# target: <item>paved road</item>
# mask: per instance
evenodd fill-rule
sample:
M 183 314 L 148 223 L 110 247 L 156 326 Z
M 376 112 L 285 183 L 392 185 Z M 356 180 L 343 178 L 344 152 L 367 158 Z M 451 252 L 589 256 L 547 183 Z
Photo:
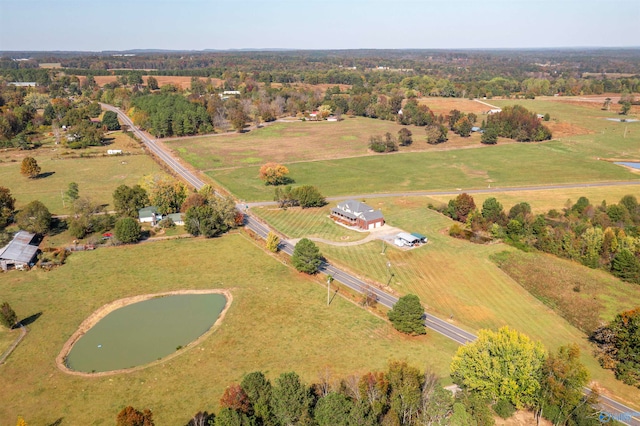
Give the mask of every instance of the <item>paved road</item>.
M 161 159 L 181 177 L 197 189 L 201 188 L 205 183 L 166 152 L 152 139 L 145 133 L 138 129 L 128 117 L 119 109 L 107 104 L 100 104 L 106 109 L 116 112 L 122 122 L 130 126 L 131 130 L 157 157 Z M 337 281 L 359 293 L 370 291 L 376 295 L 379 304 L 391 308 L 397 302 L 397 298 L 328 263 L 324 262 L 320 267 L 321 272 L 332 276 Z M 425 326 L 460 344 L 464 344 L 476 340 L 476 336 L 439 318 L 425 312 Z M 604 411 L 617 417 L 621 423 L 633 426 L 640 426 L 640 414 L 630 408 L 611 399 L 600 395 L 600 405 Z M 543 189 L 553 189 L 640 184 L 640 182 L 620 182 L 568 185 L 558 185 L 543 187 L 528 187 L 528 190 Z M 247 213 L 246 218 L 246 226 L 262 238 L 266 238 L 270 228 Z M 408 194 L 398 193 L 394 194 L 372 194 L 358 195 L 344 198 L 369 198 L 389 196 L 404 196 Z M 280 249 L 289 255 L 293 254 L 294 246 L 282 241 Z M 446 195 L 459 193 L 442 191 L 438 192 L 411 193 L 408 195 Z M 510 188 L 507 190 L 514 191 L 524 190 L 521 188 Z M 245 204 L 239 204 L 238 208 L 243 211 Z M 496 192 L 504 192 L 506 189 L 495 189 Z M 487 192 L 487 190 L 476 190 L 476 192 Z M 630 412 L 637 416 L 630 418 Z M 590 392 L 586 387 L 585 393 Z

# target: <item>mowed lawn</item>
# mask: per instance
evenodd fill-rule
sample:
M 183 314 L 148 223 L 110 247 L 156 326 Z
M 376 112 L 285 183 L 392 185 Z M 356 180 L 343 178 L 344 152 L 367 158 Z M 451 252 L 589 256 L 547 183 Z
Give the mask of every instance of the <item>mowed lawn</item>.
M 384 369 L 390 359 L 402 359 L 421 369 L 430 368 L 442 377 L 447 377 L 450 360 L 456 348 L 455 344 L 434 332 L 416 339 L 400 335 L 388 323 L 340 297 L 335 298 L 330 307 L 326 307 L 326 290 L 321 277 L 313 278 L 298 273 L 258 247 L 241 232 L 210 240 L 198 239 L 178 240 L 102 249 L 72 255 L 65 266 L 49 272 L 36 271 L 4 273 L 0 290 L 0 300 L 8 301 L 21 318 L 43 313 L 30 327 L 30 333 L 0 369 L 0 424 L 14 424 L 20 414 L 31 424 L 50 424 L 61 418 L 63 424 L 113 424 L 117 413 L 126 405 L 151 409 L 158 425 L 184 424 L 199 410 L 215 411 L 226 386 L 240 381 L 247 372 L 262 370 L 273 380 L 283 372 L 296 370 L 308 384 L 316 381 L 320 371 L 329 365 L 336 379 L 353 373 Z M 85 318 L 102 305 L 129 296 L 183 289 L 203 289 L 228 288 L 235 298 L 221 327 L 199 345 L 164 363 L 132 373 L 92 378 L 71 376 L 57 369 L 54 361 L 63 345 Z
M 353 247 L 338 247 L 319 243 L 322 252 L 330 261 L 346 266 L 365 278 L 381 283 L 387 283 L 389 278 L 387 262 L 391 264 L 390 271 L 393 275 L 390 286 L 398 295 L 417 294 L 429 311 L 446 319 L 452 314 L 455 324 L 474 332 L 482 328 L 496 329 L 506 324 L 542 342 L 551 350 L 570 342 L 578 343 L 582 349 L 582 358 L 595 380 L 629 402 L 640 400 L 640 390 L 625 385 L 617 381 L 609 371 L 603 370 L 592 356 L 587 336 L 533 296 L 505 273 L 497 267 L 490 257 L 497 252 L 516 250 L 503 244 L 478 245 L 448 237 L 446 230 L 453 223 L 450 219 L 427 209 L 425 199 L 386 200 L 382 208 L 388 222 L 409 232 L 419 232 L 428 236 L 429 243 L 417 249 L 405 251 L 389 245 L 384 256 L 380 255 L 380 242 L 373 242 Z M 615 308 L 622 310 L 634 308 L 634 300 L 626 299 L 619 301 Z M 610 317 L 614 309 L 607 309 L 605 314 Z
M 395 139 L 400 128 L 406 127 L 412 132 L 414 143 L 406 147 L 400 147 L 400 152 L 424 151 L 480 146 L 480 134 L 475 134 L 469 138 L 464 138 L 451 134 L 447 146 L 427 145 L 424 127 L 402 126 L 394 122 L 360 117 L 356 117 L 337 122 L 322 121 L 318 122 L 279 122 L 269 124 L 260 129 L 241 134 L 229 134 L 169 141 L 164 142 L 184 159 L 200 170 L 212 170 L 222 168 L 233 168 L 260 165 L 267 162 L 289 163 L 303 161 L 311 161 L 367 155 L 370 137 L 376 135 L 382 136 L 388 131 Z
M 34 200 L 38 200 L 44 203 L 53 214 L 68 214 L 70 210 L 63 208 L 63 193 L 67 190 L 69 183 L 74 182 L 78 183 L 80 197 L 89 196 L 93 201 L 111 205 L 108 209 L 113 209 L 112 192 L 121 184 L 132 185 L 137 184 L 144 175 L 162 173 L 160 168 L 148 155 L 110 156 L 106 157 L 84 158 L 56 158 L 56 153 L 48 149 L 40 149 L 34 152 L 24 151 L 14 151 L 0 156 L 0 186 L 8 187 L 16 200 L 16 205 L 18 209 Z M 30 179 L 20 174 L 20 164 L 24 156 L 33 156 L 41 168 L 41 173 L 47 177 Z M 79 155 L 80 151 L 73 153 Z
M 290 238 L 315 237 L 342 242 L 357 241 L 363 239 L 369 235 L 369 232 L 357 232 L 338 225 L 329 217 L 330 211 L 334 204 L 331 203 L 324 207 L 304 209 L 298 207 L 294 208 L 282 209 L 273 206 L 255 207 L 251 209 L 251 212 L 265 221 L 272 227 Z

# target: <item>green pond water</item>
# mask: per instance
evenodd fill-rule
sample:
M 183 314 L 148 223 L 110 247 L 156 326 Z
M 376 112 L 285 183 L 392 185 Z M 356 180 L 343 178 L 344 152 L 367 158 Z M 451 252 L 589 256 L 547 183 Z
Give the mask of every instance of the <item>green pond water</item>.
M 200 294 L 196 295 L 176 295 L 160 297 L 125 306 L 110 313 L 102 319 L 75 343 L 67 357 L 67 367 L 75 371 L 90 372 L 102 372 L 129 368 L 146 364 L 176 352 L 178 346 L 185 346 L 205 333 L 215 322 L 226 304 L 226 298 L 219 294 Z

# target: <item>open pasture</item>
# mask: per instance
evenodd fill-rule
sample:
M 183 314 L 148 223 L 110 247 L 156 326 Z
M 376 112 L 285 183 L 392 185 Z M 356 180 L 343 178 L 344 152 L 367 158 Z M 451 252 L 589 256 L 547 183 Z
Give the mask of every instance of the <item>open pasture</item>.
M 238 168 L 262 164 L 267 162 L 290 163 L 372 155 L 368 148 L 370 137 L 375 135 L 382 136 L 388 131 L 395 139 L 401 127 L 407 127 L 413 134 L 413 145 L 399 148 L 400 152 L 434 151 L 472 147 L 481 148 L 479 133 L 467 138 L 463 138 L 451 133 L 448 143 L 437 145 L 427 145 L 424 128 L 413 126 L 401 126 L 394 122 L 358 117 L 337 122 L 322 121 L 318 122 L 305 121 L 272 123 L 257 130 L 242 134 L 229 134 L 168 141 L 165 143 L 185 160 L 201 170 L 213 170 L 223 168 Z
M 189 89 L 191 86 L 191 76 L 153 76 L 153 77 L 158 81 L 159 87 L 170 84 L 178 87 L 182 89 Z M 95 76 L 94 78 L 98 86 L 102 87 L 106 84 L 116 82 L 118 77 L 117 75 L 109 75 L 107 76 Z M 215 78 L 211 78 L 211 81 L 214 87 L 222 87 L 224 80 Z M 145 85 L 147 84 L 148 76 L 143 76 L 142 78 Z M 200 77 L 200 81 L 207 82 L 207 78 Z
M 169 425 L 184 424 L 199 410 L 215 411 L 226 386 L 241 381 L 247 372 L 262 370 L 273 380 L 282 372 L 297 371 L 308 384 L 318 380 L 319 372 L 330 366 L 336 379 L 357 372 L 383 369 L 390 359 L 402 359 L 419 368 L 429 368 L 442 377 L 448 376 L 448 367 L 456 345 L 436 333 L 412 339 L 398 333 L 386 322 L 337 296 L 328 308 L 322 277 L 314 278 L 296 272 L 262 250 L 241 233 L 214 239 L 177 240 L 112 248 L 73 254 L 66 265 L 50 272 L 37 271 L 5 273 L 0 291 L 0 300 L 7 300 L 21 317 L 42 313 L 31 325 L 29 334 L 3 366 L 0 378 L 0 424 L 14 424 L 20 414 L 31 424 L 50 424 L 62 417 L 64 424 L 112 424 L 118 412 L 126 405 L 151 409 L 157 424 Z M 55 359 L 64 344 L 85 318 L 104 304 L 123 297 L 185 289 L 210 289 L 226 288 L 233 294 L 233 302 L 219 328 L 199 345 L 166 362 L 127 374 L 88 378 L 69 375 L 56 368 Z
M 33 151 L 5 151 L 0 154 L 0 185 L 8 187 L 15 198 L 18 209 L 35 199 L 44 203 L 53 214 L 68 214 L 68 210 L 64 209 L 62 195 L 67 190 L 69 182 L 78 182 L 80 196 L 87 196 L 98 203 L 111 204 L 113 191 L 121 184 L 134 185 L 145 175 L 160 173 L 160 168 L 148 155 L 103 156 L 90 158 L 68 158 L 88 151 L 53 148 L 49 146 Z M 20 174 L 21 161 L 26 156 L 33 156 L 42 170 L 40 178 L 30 179 Z M 111 146 L 96 148 L 96 150 L 118 149 L 122 148 L 124 152 L 128 151 L 127 147 L 129 143 L 135 143 L 134 149 L 140 152 L 139 146 L 124 134 L 116 135 L 116 140 Z

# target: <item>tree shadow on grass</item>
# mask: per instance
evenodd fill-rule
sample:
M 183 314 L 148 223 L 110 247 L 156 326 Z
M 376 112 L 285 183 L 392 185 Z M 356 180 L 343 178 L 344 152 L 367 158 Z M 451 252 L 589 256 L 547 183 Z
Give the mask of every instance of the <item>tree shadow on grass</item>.
M 48 426 L 58 426 L 62 425 L 63 421 L 63 417 L 59 418 L 55 421 L 54 422 L 49 424 Z
M 47 172 L 38 174 L 36 177 L 36 179 L 43 179 L 52 175 L 56 173 L 52 171 L 53 172 Z
M 54 236 L 60 234 L 64 232 L 68 229 L 68 225 L 66 221 L 61 219 L 56 218 L 52 218 L 50 228 L 48 232 L 49 237 L 50 236 Z
M 21 324 L 24 326 L 26 326 L 30 325 L 36 321 L 42 314 L 42 312 L 38 312 L 38 313 L 32 315 L 18 322 L 16 326 L 13 327 L 16 328 Z

